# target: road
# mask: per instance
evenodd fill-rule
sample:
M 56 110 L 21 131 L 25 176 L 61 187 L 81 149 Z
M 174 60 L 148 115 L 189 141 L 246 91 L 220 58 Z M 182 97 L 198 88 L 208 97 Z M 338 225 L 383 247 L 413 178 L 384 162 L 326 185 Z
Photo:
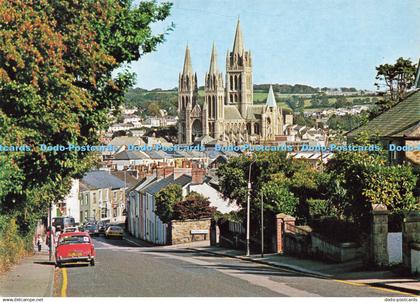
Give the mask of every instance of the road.
M 185 248 L 161 247 L 140 247 L 125 240 L 108 240 L 101 237 L 95 239 L 95 246 L 97 253 L 96 265 L 93 267 L 81 264 L 68 265 L 63 268 L 57 269 L 58 278 L 56 296 L 79 297 L 87 296 L 104 297 L 124 296 L 129 297 L 163 297 L 196 296 L 214 297 L 219 296 L 233 297 L 246 296 L 268 297 L 299 296 L 311 297 L 324 296 L 402 296 L 399 294 L 365 286 L 360 286 L 304 275 L 298 273 L 251 262 L 193 251 Z

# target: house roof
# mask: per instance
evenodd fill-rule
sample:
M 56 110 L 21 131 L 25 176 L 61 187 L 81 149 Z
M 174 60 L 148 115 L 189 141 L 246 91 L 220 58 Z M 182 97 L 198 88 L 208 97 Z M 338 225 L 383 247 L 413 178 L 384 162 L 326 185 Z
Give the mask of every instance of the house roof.
M 129 189 L 133 188 L 139 181 L 139 180 L 132 176 L 129 172 L 125 171 L 111 171 L 111 174 L 119 179 L 125 183 L 128 188 Z
M 355 137 L 363 131 L 377 135 L 380 137 L 401 137 L 410 134 L 414 127 L 420 123 L 420 90 L 417 90 L 410 94 L 403 100 L 388 110 L 378 116 L 364 125 L 348 133 L 347 136 L 351 137 Z
M 95 189 L 110 188 L 115 189 L 124 188 L 125 186 L 124 182 L 119 179 L 119 178 L 115 176 L 110 174 L 108 171 L 97 170 L 95 171 L 91 171 L 87 172 L 81 180 L 81 184 L 82 182 L 87 188 L 91 189 Z
M 133 136 L 132 137 L 126 136 L 118 136 L 120 137 L 115 137 L 115 138 L 111 140 L 110 145 L 118 146 L 129 145 L 144 145 L 145 143 L 141 138 Z
M 158 180 L 145 187 L 142 191 L 146 192 L 152 195 L 156 194 L 158 192 L 167 186 L 173 184 L 177 184 L 181 186 L 182 187 L 191 182 L 192 181 L 192 177 L 187 175 L 183 175 L 175 179 L 173 175 L 170 176 L 165 178 L 163 178 Z
M 148 157 L 147 154 L 144 153 L 139 151 L 127 151 L 125 150 L 121 152 L 114 155 L 114 159 L 117 160 L 130 160 L 145 159 L 149 159 L 149 155 Z

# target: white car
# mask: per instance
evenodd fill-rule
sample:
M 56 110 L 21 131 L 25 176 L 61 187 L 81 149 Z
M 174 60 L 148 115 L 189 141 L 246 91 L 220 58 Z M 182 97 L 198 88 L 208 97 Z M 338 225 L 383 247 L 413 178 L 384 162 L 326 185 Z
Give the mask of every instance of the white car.
M 64 228 L 63 234 L 64 233 L 74 232 L 78 232 L 80 231 L 79 227 L 75 226 L 73 227 L 68 227 Z

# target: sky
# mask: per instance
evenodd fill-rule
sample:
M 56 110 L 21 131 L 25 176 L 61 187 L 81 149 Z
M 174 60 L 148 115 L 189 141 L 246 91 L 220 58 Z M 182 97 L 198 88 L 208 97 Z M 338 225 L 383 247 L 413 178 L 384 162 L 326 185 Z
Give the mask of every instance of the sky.
M 139 61 L 131 63 L 131 70 L 137 74 L 137 82 L 135 86 L 150 89 L 157 88 L 168 89 L 177 87 L 178 75 L 183 66 L 185 48 L 188 42 L 191 53 L 193 70 L 197 73 L 199 85 L 204 85 L 204 76 L 209 67 L 212 43 L 216 45 L 219 69 L 225 74 L 225 61 L 227 49 L 232 49 L 237 19 L 240 18 L 245 48 L 252 51 L 254 84 L 278 83 L 287 84 L 306 84 L 315 87 L 355 87 L 359 89 L 375 90 L 375 67 L 384 63 L 394 63 L 398 57 L 408 58 L 417 63 L 420 56 L 420 0 L 414 0 L 173 0 L 171 16 L 164 21 L 154 25 L 152 29 L 156 33 L 162 32 L 172 21 L 176 27 L 166 37 L 166 41 L 158 46 L 156 52 L 144 55 Z

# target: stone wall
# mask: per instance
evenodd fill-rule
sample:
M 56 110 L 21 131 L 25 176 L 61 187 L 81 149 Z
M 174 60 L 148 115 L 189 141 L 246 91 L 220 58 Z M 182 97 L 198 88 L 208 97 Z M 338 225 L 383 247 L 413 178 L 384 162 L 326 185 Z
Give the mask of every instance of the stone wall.
M 209 217 L 208 219 L 194 220 L 187 220 L 183 221 L 173 220 L 169 225 L 168 231 L 170 232 L 170 237 L 171 239 L 170 244 L 174 245 L 177 244 L 188 243 L 193 241 L 204 240 L 210 240 L 210 232 L 211 220 Z M 194 235 L 190 233 L 194 230 L 206 230 L 209 232 L 206 234 L 199 234 Z

